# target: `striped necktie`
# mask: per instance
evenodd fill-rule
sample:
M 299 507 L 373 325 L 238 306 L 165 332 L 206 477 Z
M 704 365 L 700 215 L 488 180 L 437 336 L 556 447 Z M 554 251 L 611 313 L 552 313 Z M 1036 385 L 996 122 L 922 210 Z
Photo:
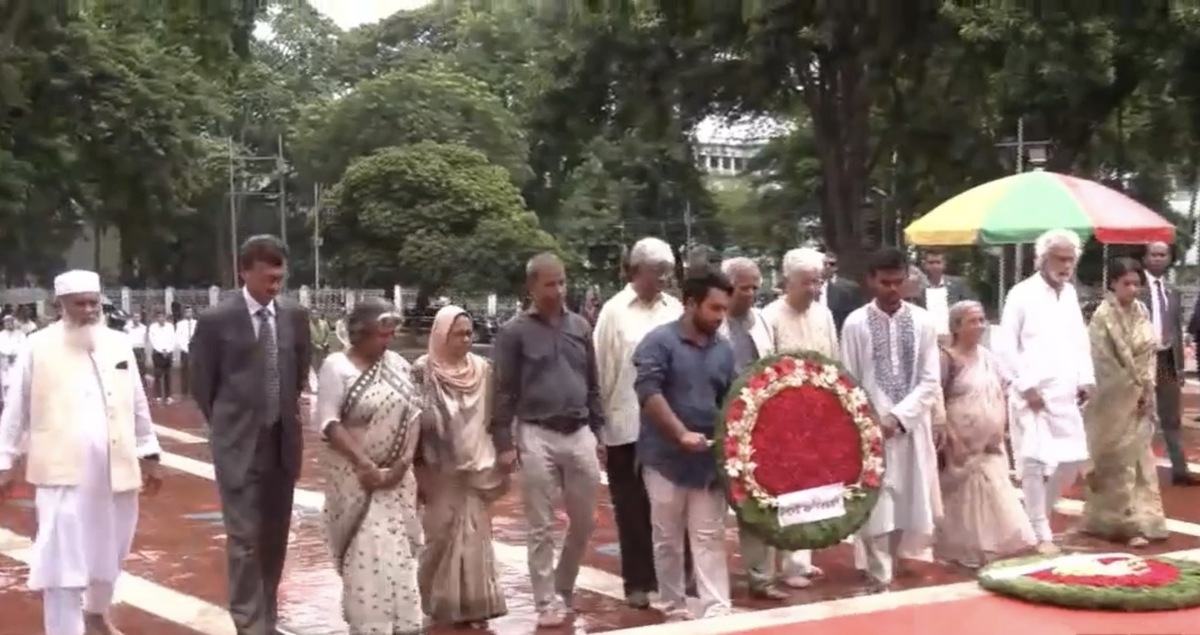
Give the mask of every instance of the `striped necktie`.
M 266 308 L 258 309 L 257 315 L 259 320 L 258 343 L 263 353 L 264 364 L 265 422 L 268 426 L 273 425 L 280 419 L 280 376 L 278 364 L 278 343 L 275 336 L 275 329 L 270 313 Z

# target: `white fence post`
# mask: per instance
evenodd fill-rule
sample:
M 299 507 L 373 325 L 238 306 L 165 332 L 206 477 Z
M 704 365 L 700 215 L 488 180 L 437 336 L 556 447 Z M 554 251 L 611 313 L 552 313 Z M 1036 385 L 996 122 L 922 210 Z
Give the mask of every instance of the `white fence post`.
M 164 290 L 164 302 L 163 313 L 169 319 L 173 319 L 172 306 L 175 300 L 175 289 L 172 287 L 166 287 Z
M 487 298 L 487 315 L 490 317 L 495 317 L 498 312 L 498 298 L 496 294 L 489 294 Z
M 299 287 L 299 300 L 302 306 L 306 308 L 311 308 L 312 304 L 312 289 L 306 284 Z
M 346 313 L 349 313 L 353 308 L 355 304 L 355 292 L 352 290 L 347 290 L 344 297 L 344 306 Z
M 402 310 L 404 306 L 403 297 L 403 288 L 399 285 L 394 285 L 393 290 L 394 305 Z
M 208 293 L 209 299 L 209 306 L 214 306 L 219 303 L 220 295 L 221 290 L 219 286 L 214 285 L 209 287 Z
M 127 287 L 121 287 L 120 294 L 120 304 L 122 311 L 130 315 L 132 311 L 132 297 L 131 290 Z

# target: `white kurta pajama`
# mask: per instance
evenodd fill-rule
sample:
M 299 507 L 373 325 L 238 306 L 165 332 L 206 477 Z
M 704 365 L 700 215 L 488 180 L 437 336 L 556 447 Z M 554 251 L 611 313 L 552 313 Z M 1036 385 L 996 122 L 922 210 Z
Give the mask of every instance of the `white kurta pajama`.
M 906 303 L 894 315 L 888 316 L 873 302 L 849 314 L 842 331 L 842 360 L 849 372 L 859 380 L 877 414 L 882 418 L 892 414 L 905 429 L 884 442 L 885 476 L 876 507 L 855 540 L 856 567 L 867 572 L 874 582 L 885 585 L 892 581 L 894 573 L 893 561 L 895 557 L 930 560 L 936 522 L 940 520 L 942 509 L 932 428 L 934 408 L 940 393 L 940 367 L 936 328 L 927 313 Z
M 104 331 L 93 354 L 77 356 L 87 365 L 71 366 L 45 359 L 65 349 L 51 338 L 64 338 L 61 323 L 30 336 L 30 343 L 19 352 L 12 379 L 12 392 L 0 419 L 0 469 L 12 469 L 24 435 L 30 431 L 28 479 L 36 487 L 35 502 L 38 529 L 32 548 L 28 588 L 43 591 L 46 635 L 83 635 L 83 613 L 104 614 L 112 601 L 114 585 L 132 545 L 138 514 L 138 487 L 141 477 L 135 459 L 160 452 L 146 398 L 127 339 L 116 331 Z M 74 431 L 59 430 L 48 413 L 39 420 L 38 400 L 52 397 L 38 394 L 51 381 L 55 386 L 53 397 L 75 414 L 78 424 Z M 76 485 L 50 484 L 75 481 Z
M 836 326 L 831 312 L 826 305 L 816 301 L 804 312 L 797 311 L 788 304 L 785 297 L 779 297 L 761 310 L 761 316 L 778 353 L 803 350 L 812 351 L 837 360 L 841 357 Z M 808 577 L 818 572 L 812 565 L 812 553 L 809 549 L 783 553 L 783 575 L 787 577 Z
M 1000 357 L 1010 378 L 1013 420 L 1010 426 L 1013 450 L 1021 477 L 1025 506 L 1039 541 L 1048 542 L 1054 537 L 1049 522 L 1050 514 L 1063 489 L 1072 484 L 1088 460 L 1087 439 L 1077 397 L 1080 387 L 1095 385 L 1089 337 L 1073 284 L 1066 284 L 1056 292 L 1038 272 L 1009 290 L 999 328 L 994 335 L 992 350 Z M 1033 388 L 1041 394 L 1045 407 L 1041 412 L 1032 411 L 1022 395 Z

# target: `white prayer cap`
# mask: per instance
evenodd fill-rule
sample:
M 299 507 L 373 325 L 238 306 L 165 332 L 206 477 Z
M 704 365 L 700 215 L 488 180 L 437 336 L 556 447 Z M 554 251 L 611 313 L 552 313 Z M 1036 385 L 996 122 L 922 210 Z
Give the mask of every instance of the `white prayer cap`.
M 59 275 L 54 280 L 54 292 L 57 297 L 81 293 L 101 293 L 101 285 L 99 275 L 95 272 L 84 270 L 72 270 Z

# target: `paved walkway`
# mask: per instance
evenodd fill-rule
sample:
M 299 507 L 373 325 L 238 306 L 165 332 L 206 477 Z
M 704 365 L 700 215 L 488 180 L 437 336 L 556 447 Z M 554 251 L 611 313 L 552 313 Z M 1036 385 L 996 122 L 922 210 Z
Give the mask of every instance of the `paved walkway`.
M 1049 635 L 1076 633 L 1179 633 L 1197 630 L 1200 614 L 1194 612 L 1127 618 L 1043 609 L 989 596 L 972 583 L 968 572 L 944 565 L 920 564 L 900 582 L 901 591 L 877 596 L 866 595 L 852 564 L 848 544 L 816 553 L 815 560 L 827 576 L 809 590 L 792 592 L 788 601 L 776 604 L 748 599 L 740 559 L 732 554 L 736 616 L 687 624 L 688 635 L 719 635 L 727 633 L 796 634 L 878 632 L 881 623 L 894 632 L 962 632 L 963 619 L 971 619 L 973 634 L 988 635 L 1000 628 Z M 134 553 L 118 586 L 119 604 L 113 617 L 126 635 L 235 635 L 223 606 L 225 597 L 223 535 L 209 452 L 199 418 L 188 404 L 156 409 L 166 477 L 165 489 L 158 498 L 144 499 Z M 309 437 L 306 468 L 298 490 L 290 556 L 282 592 L 281 611 L 285 627 L 295 635 L 342 635 L 347 632 L 340 618 L 340 582 L 328 562 L 319 523 L 323 474 L 316 456 L 320 443 Z M 676 626 L 653 628 L 663 620 L 658 610 L 637 611 L 623 607 L 618 554 L 608 495 L 604 492 L 597 512 L 598 528 L 579 580 L 578 610 L 573 627 L 548 632 L 592 633 L 642 627 L 624 632 L 648 635 L 679 633 Z M 23 498 L 0 505 L 0 616 L 0 635 L 33 635 L 40 632 L 40 598 L 24 590 L 29 541 L 35 530 L 30 500 Z M 498 502 L 494 518 L 497 554 L 511 613 L 490 623 L 496 635 L 533 633 L 534 617 L 525 567 L 524 525 L 515 493 Z M 1193 554 L 1200 549 L 1200 489 L 1165 486 L 1164 499 L 1172 536 L 1149 551 Z M 1077 491 L 1064 500 L 1054 521 L 1059 530 L 1069 528 L 1082 507 Z M 1200 430 L 1187 430 L 1189 460 L 1200 464 Z M 1112 549 L 1096 541 L 1078 536 L 1069 539 L 1070 547 L 1081 550 Z M 729 553 L 736 554 L 736 534 L 730 531 Z

